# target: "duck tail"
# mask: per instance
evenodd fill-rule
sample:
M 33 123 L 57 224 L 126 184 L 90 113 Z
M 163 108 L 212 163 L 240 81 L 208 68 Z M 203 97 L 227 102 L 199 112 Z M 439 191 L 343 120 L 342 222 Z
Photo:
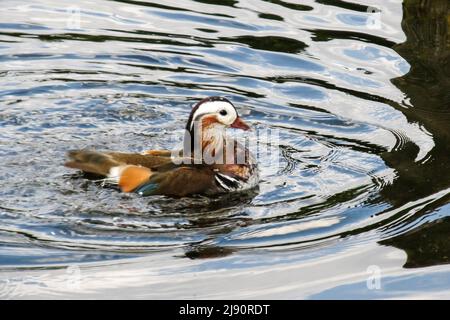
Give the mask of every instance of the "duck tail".
M 104 176 L 109 176 L 112 168 L 117 167 L 122 164 L 115 160 L 114 161 L 113 157 L 107 154 L 99 152 L 86 150 L 74 150 L 67 153 L 69 160 L 65 164 L 66 167 L 82 170 L 82 171 L 96 174 Z

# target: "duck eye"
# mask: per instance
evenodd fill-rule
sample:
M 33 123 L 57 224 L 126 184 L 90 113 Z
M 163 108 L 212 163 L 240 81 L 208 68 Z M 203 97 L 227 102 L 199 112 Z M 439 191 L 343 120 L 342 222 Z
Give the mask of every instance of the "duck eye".
M 220 115 L 225 116 L 227 115 L 227 111 L 226 110 L 222 110 L 218 113 L 220 113 Z

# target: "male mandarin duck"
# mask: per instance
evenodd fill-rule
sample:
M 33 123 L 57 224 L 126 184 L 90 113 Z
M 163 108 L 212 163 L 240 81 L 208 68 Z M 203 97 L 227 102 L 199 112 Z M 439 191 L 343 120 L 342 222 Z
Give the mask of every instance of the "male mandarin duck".
M 172 151 L 166 150 L 151 150 L 141 153 L 103 152 L 84 150 L 75 150 L 68 153 L 69 160 L 65 166 L 100 175 L 105 177 L 105 181 L 118 184 L 123 192 L 136 192 L 142 195 L 164 195 L 180 197 L 198 194 L 212 195 L 229 192 L 245 190 L 257 186 L 259 180 L 257 163 L 247 148 L 235 140 L 226 136 L 226 129 L 230 127 L 245 130 L 251 129 L 239 116 L 234 105 L 224 97 L 210 97 L 202 100 L 193 107 L 187 122 L 184 139 L 183 150 Z

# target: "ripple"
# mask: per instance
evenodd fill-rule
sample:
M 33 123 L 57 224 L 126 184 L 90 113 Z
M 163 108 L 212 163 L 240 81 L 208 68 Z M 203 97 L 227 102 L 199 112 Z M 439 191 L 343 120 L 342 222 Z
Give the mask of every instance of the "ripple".
M 212 4 L 208 1 L 188 1 L 182 5 L 169 2 L 165 5 L 138 1 L 99 1 L 80 10 L 80 27 L 72 30 L 58 17 L 69 14 L 63 5 L 49 0 L 45 5 L 5 5 L 3 21 L 0 25 L 0 103 L 5 107 L 0 110 L 0 154 L 3 160 L 0 175 L 0 266 L 48 266 L 142 257 L 162 252 L 194 259 L 223 257 L 269 249 L 275 255 L 286 251 L 307 256 L 309 250 L 341 250 L 339 246 L 359 246 L 393 238 L 437 219 L 426 207 L 448 198 L 448 189 L 406 203 L 394 201 L 384 194 L 403 174 L 404 163 L 395 168 L 386 156 L 401 152 L 411 144 L 415 146 L 412 166 L 432 162 L 438 142 L 430 132 L 403 111 L 407 106 L 407 95 L 390 81 L 411 71 L 410 66 L 393 48 L 403 38 L 393 3 L 382 7 L 387 26 L 378 30 L 360 28 L 367 25 L 367 6 L 343 1 L 318 1 L 304 5 L 286 1 L 224 2 Z M 138 152 L 152 148 L 171 148 L 176 144 L 191 107 L 199 98 L 210 95 L 223 95 L 235 102 L 241 114 L 253 124 L 257 133 L 277 132 L 276 139 L 268 142 L 262 134 L 253 136 L 268 152 L 259 155 L 262 182 L 256 192 L 214 198 L 198 197 L 173 200 L 166 197 L 140 197 L 102 186 L 101 182 L 67 170 L 62 165 L 67 150 L 78 148 L 109 149 Z M 320 257 L 325 259 L 329 253 L 320 251 Z

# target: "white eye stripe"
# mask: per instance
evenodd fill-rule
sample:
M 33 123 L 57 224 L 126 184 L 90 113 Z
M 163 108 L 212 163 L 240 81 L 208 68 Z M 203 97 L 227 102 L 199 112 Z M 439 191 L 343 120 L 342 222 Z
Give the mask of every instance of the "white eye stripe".
M 192 119 L 190 125 L 190 130 L 192 130 L 194 122 L 199 120 L 203 116 L 209 114 L 219 114 L 221 110 L 224 110 L 228 113 L 225 115 L 220 115 L 222 122 L 226 124 L 230 124 L 234 121 L 237 116 L 237 112 L 233 105 L 229 102 L 225 101 L 208 101 L 201 104 L 192 116 Z
M 224 109 L 228 112 L 232 110 L 236 113 L 234 106 L 227 102 L 221 101 L 213 101 L 209 102 L 206 102 L 200 105 L 197 111 L 194 113 L 193 118 L 194 119 L 198 117 L 198 115 L 204 114 L 215 113 L 219 112 L 220 110 Z

